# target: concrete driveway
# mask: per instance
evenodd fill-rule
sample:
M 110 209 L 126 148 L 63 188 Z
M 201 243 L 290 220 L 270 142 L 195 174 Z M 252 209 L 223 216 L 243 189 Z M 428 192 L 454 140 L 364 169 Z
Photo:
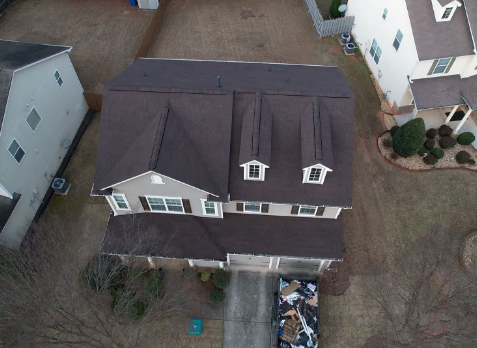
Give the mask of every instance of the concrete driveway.
M 224 308 L 224 348 L 267 348 L 271 347 L 276 337 L 275 328 L 272 329 L 274 307 L 274 294 L 277 290 L 278 286 L 278 275 L 274 274 L 239 271 L 231 274 L 230 284 L 226 290 L 226 298 Z

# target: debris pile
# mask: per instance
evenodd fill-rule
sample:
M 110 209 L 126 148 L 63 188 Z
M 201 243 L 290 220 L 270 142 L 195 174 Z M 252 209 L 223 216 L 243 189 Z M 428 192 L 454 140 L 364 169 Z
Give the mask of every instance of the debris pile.
M 319 344 L 319 302 L 318 291 L 316 282 L 309 281 L 291 280 L 280 278 L 279 308 L 278 309 L 278 324 L 279 348 L 306 348 L 310 347 L 317 348 Z

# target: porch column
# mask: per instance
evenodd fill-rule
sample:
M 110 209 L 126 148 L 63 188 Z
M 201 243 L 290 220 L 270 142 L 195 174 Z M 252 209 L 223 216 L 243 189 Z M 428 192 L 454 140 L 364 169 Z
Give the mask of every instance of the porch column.
M 195 266 L 193 260 L 189 259 L 188 262 L 190 267 L 194 267 Z
M 418 113 L 418 112 L 416 105 L 412 113 L 412 119 L 415 119 Z
M 153 258 L 151 257 L 147 257 L 147 259 L 151 268 L 155 268 L 155 264 Z
M 277 260 L 276 269 L 280 268 L 279 267 L 280 261 L 280 257 L 278 257 Z
M 219 262 L 219 268 L 224 269 L 224 262 Z
M 468 111 L 467 112 L 456 128 L 453 133 L 456 134 L 457 134 L 460 129 L 466 121 L 472 112 L 473 110 L 469 107 Z
M 450 121 L 454 115 L 459 106 L 460 105 L 457 105 L 453 107 L 453 108 L 446 119 L 444 124 L 448 125 Z

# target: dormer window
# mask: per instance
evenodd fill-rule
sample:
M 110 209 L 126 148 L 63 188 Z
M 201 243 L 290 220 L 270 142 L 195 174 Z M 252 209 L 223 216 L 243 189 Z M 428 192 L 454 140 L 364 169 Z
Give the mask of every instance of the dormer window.
M 307 168 L 306 167 L 303 171 L 303 183 L 322 184 L 323 184 L 327 171 L 331 171 L 330 169 L 321 165 L 316 165 L 318 166 L 314 166 Z
M 256 161 L 252 161 L 252 162 L 242 165 L 241 165 L 244 169 L 244 180 L 248 180 L 263 181 L 265 180 L 265 169 L 269 167 L 265 165 Z
M 452 12 L 454 8 L 452 7 L 447 7 L 444 12 L 441 18 L 442 19 L 448 19 L 452 13 Z
M 319 182 L 321 177 L 322 169 L 320 168 L 311 168 L 309 176 L 308 181 L 317 182 Z
M 433 9 L 436 22 L 443 22 L 450 21 L 458 7 L 462 7 L 462 2 L 455 0 L 431 0 L 431 2 Z

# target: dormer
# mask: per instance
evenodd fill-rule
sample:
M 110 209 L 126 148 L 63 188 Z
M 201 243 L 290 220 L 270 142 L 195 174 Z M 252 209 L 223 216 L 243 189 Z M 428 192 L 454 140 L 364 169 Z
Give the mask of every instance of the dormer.
M 330 116 L 328 111 L 320 101 L 318 97 L 314 97 L 310 103 L 305 107 L 301 115 L 301 145 L 302 159 L 303 183 L 312 184 L 323 184 L 327 173 L 332 171 L 333 163 L 331 136 L 331 129 Z
M 265 169 L 270 167 L 271 149 L 272 115 L 266 102 L 258 92 L 254 98 L 245 109 L 242 120 L 242 127 L 240 148 L 239 161 L 239 165 L 244 168 L 244 180 L 265 181 Z
M 437 22 L 446 22 L 451 20 L 457 8 L 462 6 L 462 3 L 456 0 L 431 0 L 434 12 L 435 18 Z

